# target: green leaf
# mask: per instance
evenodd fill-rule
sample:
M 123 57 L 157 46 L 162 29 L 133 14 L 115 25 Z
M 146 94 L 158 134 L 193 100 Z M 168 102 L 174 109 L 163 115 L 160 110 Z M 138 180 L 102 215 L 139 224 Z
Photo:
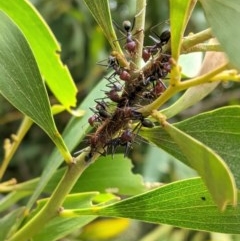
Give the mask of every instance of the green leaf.
M 122 195 L 135 195 L 141 193 L 145 191 L 145 186 L 144 188 L 142 177 L 138 175 L 132 173 L 132 168 L 133 166 L 130 160 L 126 158 L 124 158 L 122 154 L 117 154 L 119 155 L 115 155 L 113 160 L 111 156 L 101 157 L 84 172 L 74 186 L 71 193 L 85 192 L 92 191 L 107 192 L 111 192 L 116 193 Z M 56 186 L 62 174 L 54 176 L 49 182 L 44 190 L 51 192 Z
M 71 192 L 72 193 L 95 191 L 101 192 L 102 193 L 107 192 L 111 192 L 116 193 L 120 195 L 135 195 L 146 191 L 142 178 L 140 175 L 132 173 L 132 165 L 130 159 L 124 158 L 122 154 L 116 154 L 113 160 L 111 156 L 101 157 L 84 172 L 78 180 L 74 186 Z M 20 184 L 16 186 L 17 191 L 13 196 L 11 195 L 5 200 L 3 199 L 0 203 L 0 211 L 11 205 L 11 203 L 15 202 L 23 198 L 32 194 L 36 187 L 39 182 L 40 178 L 34 179 Z M 67 168 L 62 168 L 56 172 L 48 182 L 45 187 L 43 191 L 45 193 L 52 193 L 58 184 L 64 173 Z
M 181 43 L 182 39 L 186 26 L 190 13 L 194 6 L 196 1 L 186 0 L 185 1 L 179 0 L 171 0 L 170 3 L 170 13 L 171 33 L 171 53 L 173 58 L 177 61 L 180 53 Z
M 185 164 L 195 169 L 200 175 L 203 179 L 213 197 L 213 198 L 220 209 L 224 210 L 228 203 L 235 205 L 236 203 L 237 193 L 236 185 L 232 174 L 227 166 L 219 155 L 209 148 L 189 135 L 170 124 L 164 124 L 164 130 L 169 134 L 179 147 L 180 149 L 187 158 L 187 162 Z
M 207 112 L 188 119 L 173 125 L 179 129 L 194 138 L 210 148 L 223 158 L 227 165 L 230 169 L 236 181 L 237 186 L 240 187 L 240 173 L 239 175 L 240 164 L 239 160 L 240 152 L 239 148 L 240 142 L 240 128 L 239 124 L 240 108 L 239 106 L 232 106 L 228 107 L 220 108 L 214 111 Z M 157 145 L 184 163 L 188 164 L 189 162 L 186 158 L 181 150 L 175 141 L 161 128 L 157 127 L 152 130 L 145 129 L 141 131 L 141 135 L 145 138 L 149 140 Z M 208 169 L 207 172 L 211 171 L 216 172 L 216 170 L 212 170 Z M 205 162 L 208 168 L 208 161 Z M 219 183 L 219 186 L 224 184 Z M 192 165 L 190 162 L 190 166 Z
M 217 38 L 221 45 L 223 49 L 227 54 L 231 63 L 235 65 L 235 67 L 239 69 L 240 63 L 239 55 L 240 49 L 239 41 L 240 35 L 240 30 L 238 24 L 235 24 L 240 22 L 240 2 L 235 0 L 221 1 L 223 0 L 200 0 L 202 5 L 208 22 L 211 27 L 214 34 Z
M 16 23 L 23 33 L 30 45 L 35 57 L 39 67 L 41 74 L 46 81 L 49 87 L 56 97 L 60 102 L 67 109 L 76 105 L 76 97 L 77 89 L 68 70 L 66 66 L 64 66 L 60 59 L 60 55 L 59 54 L 61 51 L 59 44 L 50 29 L 46 23 L 37 11 L 29 1 L 19 0 L 18 1 L 12 0 L 6 1 L 0 1 L 0 9 L 1 9 L 10 16 L 12 20 Z
M 0 240 L 7 240 L 7 238 L 9 234 L 14 227 L 14 224 L 16 224 L 18 218 L 22 216 L 25 210 L 25 208 L 23 207 L 21 208 L 16 209 L 0 219 L 0 228 L 1 226 L 0 233 Z
M 222 212 L 218 209 L 211 197 L 201 178 L 193 178 L 172 183 L 134 197 L 129 198 L 119 202 L 109 205 L 103 207 L 99 206 L 95 206 L 89 209 L 65 210 L 62 213 L 80 215 L 93 215 L 113 217 L 121 217 L 135 219 L 155 223 L 167 224 L 185 228 L 217 232 L 225 233 L 240 234 L 240 203 L 238 203 L 237 207 L 228 206 L 226 210 Z
M 103 31 L 103 32 L 110 44 L 112 49 L 117 51 L 121 53 L 122 51 L 118 41 L 114 41 L 117 40 L 117 37 L 113 27 L 110 10 L 109 3 L 109 1 L 107 0 L 100 0 L 96 1 L 88 0 L 84 0 L 85 3 L 91 12 L 96 21 Z
M 16 191 L 13 191 L 1 198 L 0 203 L 0 212 L 1 212 L 9 208 L 10 208 L 17 203 L 17 202 L 25 197 L 30 196 L 32 192 L 31 190 L 20 190 Z
M 46 132 L 57 146 L 67 162 L 72 160 L 71 156 L 66 147 L 55 125 L 52 115 L 46 89 L 39 72 L 36 62 L 29 46 L 23 35 L 14 23 L 0 10 L 0 30 L 1 34 L 0 39 L 0 93 L 13 105 L 22 112 L 29 117 Z
M 77 229 L 79 229 L 87 224 L 96 218 L 96 217 L 92 216 L 70 217 L 62 217 L 58 216 L 45 225 L 38 234 L 33 237 L 33 241 L 43 241 L 41 240 L 53 241 L 58 240 L 63 237 Z M 85 193 L 70 195 L 68 195 L 63 205 L 64 208 L 83 208 L 90 207 L 92 198 L 93 198 L 97 195 L 96 191 L 95 193 Z M 47 199 L 43 200 L 40 200 L 38 210 L 42 208 L 42 206 L 46 203 Z
M 64 140 L 68 147 L 71 152 L 77 145 L 86 135 L 90 128 L 88 122 L 88 118 L 93 114 L 89 108 L 89 107 L 93 107 L 97 104 L 93 101 L 96 97 L 100 98 L 105 96 L 104 91 L 98 91 L 106 87 L 107 80 L 103 79 L 103 81 L 100 81 L 82 103 L 77 110 L 84 110 L 86 111 L 84 116 L 80 118 L 78 117 L 72 117 L 65 129 L 62 135 L 63 135 Z M 32 206 L 47 184 L 58 168 L 61 164 L 63 160 L 58 151 L 55 149 L 50 156 L 47 164 L 44 170 L 36 188 L 34 192 L 27 205 L 28 209 Z M 87 142 L 86 145 L 87 147 Z

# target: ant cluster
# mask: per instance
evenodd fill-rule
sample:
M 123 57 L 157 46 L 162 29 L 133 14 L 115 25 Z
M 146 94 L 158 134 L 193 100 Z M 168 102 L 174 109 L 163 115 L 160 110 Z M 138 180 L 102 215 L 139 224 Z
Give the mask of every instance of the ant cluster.
M 150 120 L 146 118 L 138 111 L 139 107 L 152 102 L 160 96 L 165 91 L 166 87 L 162 81 L 167 76 L 171 69 L 170 62 L 170 53 L 163 53 L 163 46 L 167 44 L 170 38 L 170 30 L 165 30 L 160 36 L 155 33 L 156 37 L 149 36 L 154 43 L 150 46 L 143 47 L 142 60 L 148 63 L 140 70 L 135 68 L 132 62 L 132 58 L 136 52 L 138 41 L 133 37 L 141 31 L 137 31 L 133 36 L 132 31 L 132 25 L 130 21 L 124 21 L 123 24 L 124 31 L 120 30 L 124 35 L 125 42 L 123 48 L 127 51 L 125 56 L 116 51 L 112 52 L 108 59 L 107 68 L 113 70 L 112 74 L 106 78 L 109 83 L 105 86 L 109 89 L 105 93 L 105 98 L 95 99 L 96 104 L 95 109 L 90 108 L 94 113 L 88 120 L 89 124 L 95 128 L 95 132 L 89 135 L 88 140 L 90 151 L 86 160 L 90 160 L 96 152 L 103 154 L 114 154 L 117 147 L 121 146 L 125 148 L 124 156 L 127 155 L 141 127 L 153 128 L 154 124 Z M 136 124 L 132 130 L 131 124 Z

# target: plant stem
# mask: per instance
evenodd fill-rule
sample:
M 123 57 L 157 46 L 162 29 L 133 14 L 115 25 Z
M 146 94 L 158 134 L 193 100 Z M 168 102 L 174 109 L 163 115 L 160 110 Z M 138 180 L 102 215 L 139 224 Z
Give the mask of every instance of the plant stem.
M 202 84 L 211 82 L 211 78 L 213 81 L 219 81 L 219 78 L 217 78 L 213 79 L 216 75 L 220 73 L 226 69 L 228 64 L 226 63 L 208 73 L 187 81 L 177 81 L 173 83 L 175 84 L 170 85 L 166 90 L 160 97 L 150 104 L 145 106 L 138 110 L 140 112 L 145 116 L 147 116 L 151 114 L 153 110 L 156 110 L 167 101 L 174 95 L 179 92 L 194 86 Z M 229 80 L 231 77 L 231 75 L 229 75 Z
M 193 86 L 199 85 L 205 83 L 210 83 L 212 78 L 226 69 L 228 65 L 228 63 L 225 63 L 212 71 L 204 75 L 202 75 L 198 77 L 194 78 L 190 80 L 181 82 L 181 84 L 179 86 L 179 91 L 186 89 Z M 215 79 L 218 81 L 219 81 L 219 78 Z
M 180 53 L 185 54 L 195 52 L 205 52 L 209 51 L 222 52 L 222 48 L 221 45 L 217 44 L 208 44 L 202 43 L 204 44 L 199 44 L 192 46 L 194 47 L 188 48 L 184 53 L 183 51 Z
M 33 123 L 33 121 L 29 118 L 25 116 L 18 131 L 16 135 L 16 137 L 10 145 L 10 146 L 5 148 L 5 155 L 2 164 L 0 168 L 0 180 L 1 180 L 7 168 L 9 163 L 16 151 L 22 140 L 30 128 Z
M 186 51 L 190 48 L 198 44 L 208 40 L 213 37 L 211 29 L 210 28 L 205 30 L 204 30 L 196 34 L 190 34 L 189 36 L 185 37 L 184 37 L 181 48 L 181 52 L 185 52 Z
M 72 188 L 83 172 L 99 155 L 94 156 L 91 161 L 87 162 L 85 160 L 87 153 L 83 152 L 85 153 L 80 154 L 76 159 L 76 163 L 69 165 L 65 173 L 52 195 L 49 200 L 43 208 L 21 229 L 10 238 L 9 241 L 25 241 L 29 239 L 35 235 L 42 228 L 44 224 L 48 223 L 50 220 L 59 215 L 59 210 L 65 199 L 67 194 L 71 191 Z
M 136 13 L 137 13 L 135 17 L 136 17 L 135 21 L 134 32 L 138 33 L 136 35 L 137 43 L 136 52 L 134 55 L 132 61 L 133 59 L 134 64 L 140 68 L 142 57 L 142 53 L 144 37 L 145 20 L 146 6 L 146 0 L 137 0 L 136 3 Z

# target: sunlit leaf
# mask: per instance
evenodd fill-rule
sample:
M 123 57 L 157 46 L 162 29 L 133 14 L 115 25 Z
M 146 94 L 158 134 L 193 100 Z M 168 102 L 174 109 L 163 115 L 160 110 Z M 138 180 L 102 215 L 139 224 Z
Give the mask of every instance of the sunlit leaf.
M 223 0 L 200 0 L 204 10 L 206 18 L 214 33 L 221 45 L 223 49 L 227 54 L 231 63 L 235 65 L 236 68 L 240 69 L 240 60 L 239 56 L 240 48 L 239 42 L 240 34 L 240 29 L 237 23 L 240 23 L 240 2 L 235 0 L 221 1 Z
M 59 44 L 50 29 L 46 23 L 37 11 L 29 1 L 19 0 L 18 1 L 12 0 L 6 1 L 0 1 L 0 8 L 11 17 L 21 30 L 29 43 L 33 52 L 40 70 L 40 72 L 49 87 L 56 97 L 62 104 L 66 109 L 70 109 L 70 107 L 74 107 L 76 104 L 76 95 L 77 91 L 76 87 L 66 66 L 64 66 L 60 59 L 60 55 L 58 54 L 61 50 Z
M 123 232 L 130 226 L 131 222 L 129 219 L 121 218 L 106 218 L 104 219 L 99 219 L 83 227 L 80 237 L 83 240 L 110 240 L 115 238 L 121 234 Z
M 155 223 L 162 223 L 192 229 L 226 233 L 240 234 L 240 204 L 236 207 L 228 206 L 224 212 L 221 212 L 217 207 L 211 197 L 211 195 L 200 178 L 195 178 L 176 182 L 166 185 L 146 193 L 103 207 L 95 206 L 89 209 L 65 210 L 66 213 L 80 215 L 95 215 L 113 217 L 122 217 L 140 220 Z
M 192 10 L 196 1 L 188 0 L 183 1 L 181 0 L 171 0 L 170 3 L 170 13 L 171 33 L 171 53 L 173 58 L 177 61 L 179 56 L 181 46 L 181 42 L 186 26 L 190 13 Z

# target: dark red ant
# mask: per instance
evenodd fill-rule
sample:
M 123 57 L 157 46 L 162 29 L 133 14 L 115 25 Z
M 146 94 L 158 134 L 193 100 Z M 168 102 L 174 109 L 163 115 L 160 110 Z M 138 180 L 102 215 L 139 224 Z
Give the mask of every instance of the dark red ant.
M 134 139 L 135 135 L 130 129 L 125 129 L 120 136 L 113 139 L 106 143 L 105 148 L 107 148 L 107 153 L 109 150 L 110 149 L 112 155 L 112 157 L 115 152 L 117 147 L 120 146 L 125 146 L 124 156 L 125 158 L 128 154 L 130 148 Z
M 130 54 L 131 54 L 135 53 L 136 47 L 136 43 L 134 39 L 133 41 L 131 30 L 132 32 L 133 26 L 134 28 L 135 19 L 134 17 L 134 21 L 132 25 L 131 22 L 127 20 L 123 22 L 123 27 L 126 33 L 126 40 L 125 49 L 127 49 Z
M 108 112 L 107 108 L 107 104 L 102 99 L 101 102 L 97 100 L 94 101 L 97 103 L 96 108 L 95 106 L 96 110 L 90 107 L 90 111 L 91 109 L 94 113 L 94 115 L 89 118 L 88 121 L 91 126 L 93 126 L 96 124 L 94 123 L 100 122 L 100 123 L 104 120 L 108 118 L 111 118 L 111 114 Z
M 111 78 L 115 76 L 116 75 L 118 75 L 121 80 L 128 81 L 130 80 L 130 75 L 125 67 L 121 67 L 120 62 L 118 61 L 123 61 L 122 59 L 120 60 L 119 57 L 119 56 L 116 51 L 113 51 L 111 55 L 109 57 L 108 63 L 108 67 L 111 67 L 115 72 L 108 78 Z M 124 65 L 126 64 L 125 62 Z
M 122 91 L 123 87 L 115 77 L 115 80 L 113 81 L 110 79 L 112 78 L 104 78 L 107 79 L 109 83 L 106 85 L 108 87 L 117 91 L 118 92 Z
M 97 123 L 101 123 L 102 121 L 102 120 L 98 114 L 96 114 L 92 115 L 92 116 L 88 118 L 88 123 L 91 124 L 89 125 L 93 127 L 96 126 Z
M 119 91 L 114 90 L 116 89 L 112 89 L 109 91 L 105 91 L 106 96 L 111 100 L 116 103 L 119 103 L 121 100 L 122 99 L 118 92 Z
M 119 93 L 120 92 L 121 92 L 123 88 L 121 84 L 116 80 L 112 82 L 111 79 L 112 78 L 106 78 L 109 82 L 109 84 L 105 85 L 110 88 L 111 88 L 110 91 L 104 91 L 107 97 L 114 102 L 119 103 L 120 99 L 121 101 L 121 97 Z
M 142 98 L 148 99 L 152 101 L 156 99 L 158 97 L 166 90 L 166 86 L 164 84 L 161 79 L 160 79 L 153 81 L 153 88 L 148 91 L 144 91 L 142 95 L 144 97 Z
M 122 27 L 123 25 L 123 30 L 121 29 L 117 23 L 113 22 L 114 24 L 118 29 L 118 30 L 125 36 L 121 38 L 114 41 L 118 41 L 122 39 L 126 38 L 126 43 L 124 47 L 130 54 L 134 54 L 137 46 L 136 42 L 133 38 L 132 30 L 133 30 L 135 23 L 135 17 L 132 24 L 131 21 L 127 20 L 123 21 Z M 136 34 L 141 31 L 138 31 L 134 34 Z

